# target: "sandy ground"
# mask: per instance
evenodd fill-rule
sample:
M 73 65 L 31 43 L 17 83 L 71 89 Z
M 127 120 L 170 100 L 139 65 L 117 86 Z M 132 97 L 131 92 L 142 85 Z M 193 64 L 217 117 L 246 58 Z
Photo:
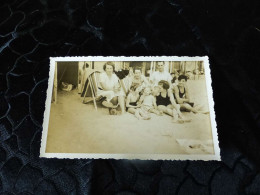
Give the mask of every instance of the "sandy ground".
M 57 104 L 52 104 L 51 109 L 46 150 L 47 153 L 118 153 L 175 154 L 180 154 L 199 153 L 204 154 L 213 153 L 213 149 L 212 138 L 209 115 L 188 113 L 184 115 L 193 119 L 191 123 L 179 124 L 172 123 L 171 117 L 166 115 L 162 116 L 152 115 L 152 119 L 147 121 L 142 120 L 138 120 L 132 115 L 128 113 L 120 116 L 113 116 L 109 115 L 108 110 L 100 105 L 98 107 L 98 111 L 95 111 L 93 103 L 83 104 L 80 95 L 74 90 L 70 92 L 59 91 Z M 207 104 L 207 98 L 204 80 L 189 81 L 191 93 L 195 102 Z

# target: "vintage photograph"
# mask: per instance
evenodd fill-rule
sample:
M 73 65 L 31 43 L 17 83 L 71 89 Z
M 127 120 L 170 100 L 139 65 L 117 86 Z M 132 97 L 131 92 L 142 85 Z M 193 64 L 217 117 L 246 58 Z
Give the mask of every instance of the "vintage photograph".
M 176 160 L 220 160 L 220 154 L 217 133 L 208 57 L 66 57 L 62 58 L 51 58 L 50 66 L 49 81 L 43 127 L 43 131 L 40 156 L 49 158 L 53 157 L 62 158 L 104 158 L 127 159 L 150 159 L 157 160 L 161 159 Z

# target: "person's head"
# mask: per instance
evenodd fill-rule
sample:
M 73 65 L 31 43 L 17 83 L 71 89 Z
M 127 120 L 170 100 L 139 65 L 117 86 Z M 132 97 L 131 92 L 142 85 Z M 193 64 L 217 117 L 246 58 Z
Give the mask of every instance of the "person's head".
M 131 93 L 135 92 L 138 86 L 136 85 L 131 85 L 130 88 L 130 92 L 133 92 Z
M 115 70 L 115 64 L 114 63 L 109 61 L 110 62 L 106 62 L 103 67 L 104 71 L 108 74 L 112 74 Z
M 140 77 L 142 72 L 141 68 L 134 68 L 133 71 L 135 77 Z
M 178 85 L 182 86 L 187 82 L 187 78 L 188 79 L 186 75 L 180 75 L 178 78 Z
M 173 77 L 171 81 L 172 84 L 175 84 L 177 79 L 176 77 Z
M 162 80 L 158 82 L 158 86 L 160 87 L 160 91 L 167 90 L 170 88 L 169 82 L 164 80 Z
M 151 94 L 151 88 L 150 87 L 146 87 L 143 92 L 143 95 L 147 96 Z
M 159 61 L 158 63 L 157 61 L 157 67 L 159 71 L 160 72 L 164 72 L 164 62 L 163 61 Z
M 153 96 L 157 96 L 158 95 L 160 91 L 160 87 L 158 86 L 154 86 L 152 90 L 152 92 Z

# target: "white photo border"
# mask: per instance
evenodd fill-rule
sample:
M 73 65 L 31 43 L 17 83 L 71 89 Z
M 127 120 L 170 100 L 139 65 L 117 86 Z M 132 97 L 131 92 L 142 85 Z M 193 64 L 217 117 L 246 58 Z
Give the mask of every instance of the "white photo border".
M 50 57 L 50 68 L 49 75 L 47 92 L 47 96 L 45 104 L 45 108 L 43 124 L 42 138 L 41 140 L 40 157 L 47 158 L 57 158 L 61 159 L 65 158 L 72 159 L 79 159 L 83 158 L 88 159 L 128 159 L 151 160 L 198 160 L 209 161 L 213 160 L 220 161 L 221 159 L 220 152 L 217 129 L 215 118 L 214 102 L 213 97 L 212 83 L 208 56 L 197 57 L 181 56 L 183 57 L 175 56 L 142 56 L 138 57 L 112 56 L 107 57 L 101 56 L 89 56 L 87 57 Z M 212 134 L 214 149 L 214 155 L 210 154 L 209 155 L 205 154 L 127 154 L 118 154 L 104 153 L 106 154 L 98 153 L 46 153 L 46 148 L 48 131 L 51 103 L 56 62 L 68 62 L 70 61 L 203 61 L 204 63 L 205 75 L 209 109 L 210 111 L 210 118 Z

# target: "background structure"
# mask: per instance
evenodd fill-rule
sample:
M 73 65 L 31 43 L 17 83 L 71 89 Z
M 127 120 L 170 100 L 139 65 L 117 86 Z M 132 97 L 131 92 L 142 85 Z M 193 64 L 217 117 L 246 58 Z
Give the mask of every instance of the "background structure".
M 260 36 L 260 8 L 258 0 L 217 1 L 159 0 L 135 1 L 107 0 L 101 1 L 65 0 L 2 0 L 0 7 L 0 153 L 0 193 L 6 194 L 147 194 L 259 194 L 260 179 L 259 169 L 260 159 L 260 127 L 259 116 L 260 60 L 259 56 Z M 222 158 L 223 162 L 159 161 L 95 160 L 76 160 L 38 159 L 49 69 L 49 56 L 77 56 L 101 55 L 108 56 L 148 56 L 152 55 L 201 56 L 208 55 L 211 66 L 216 116 Z

